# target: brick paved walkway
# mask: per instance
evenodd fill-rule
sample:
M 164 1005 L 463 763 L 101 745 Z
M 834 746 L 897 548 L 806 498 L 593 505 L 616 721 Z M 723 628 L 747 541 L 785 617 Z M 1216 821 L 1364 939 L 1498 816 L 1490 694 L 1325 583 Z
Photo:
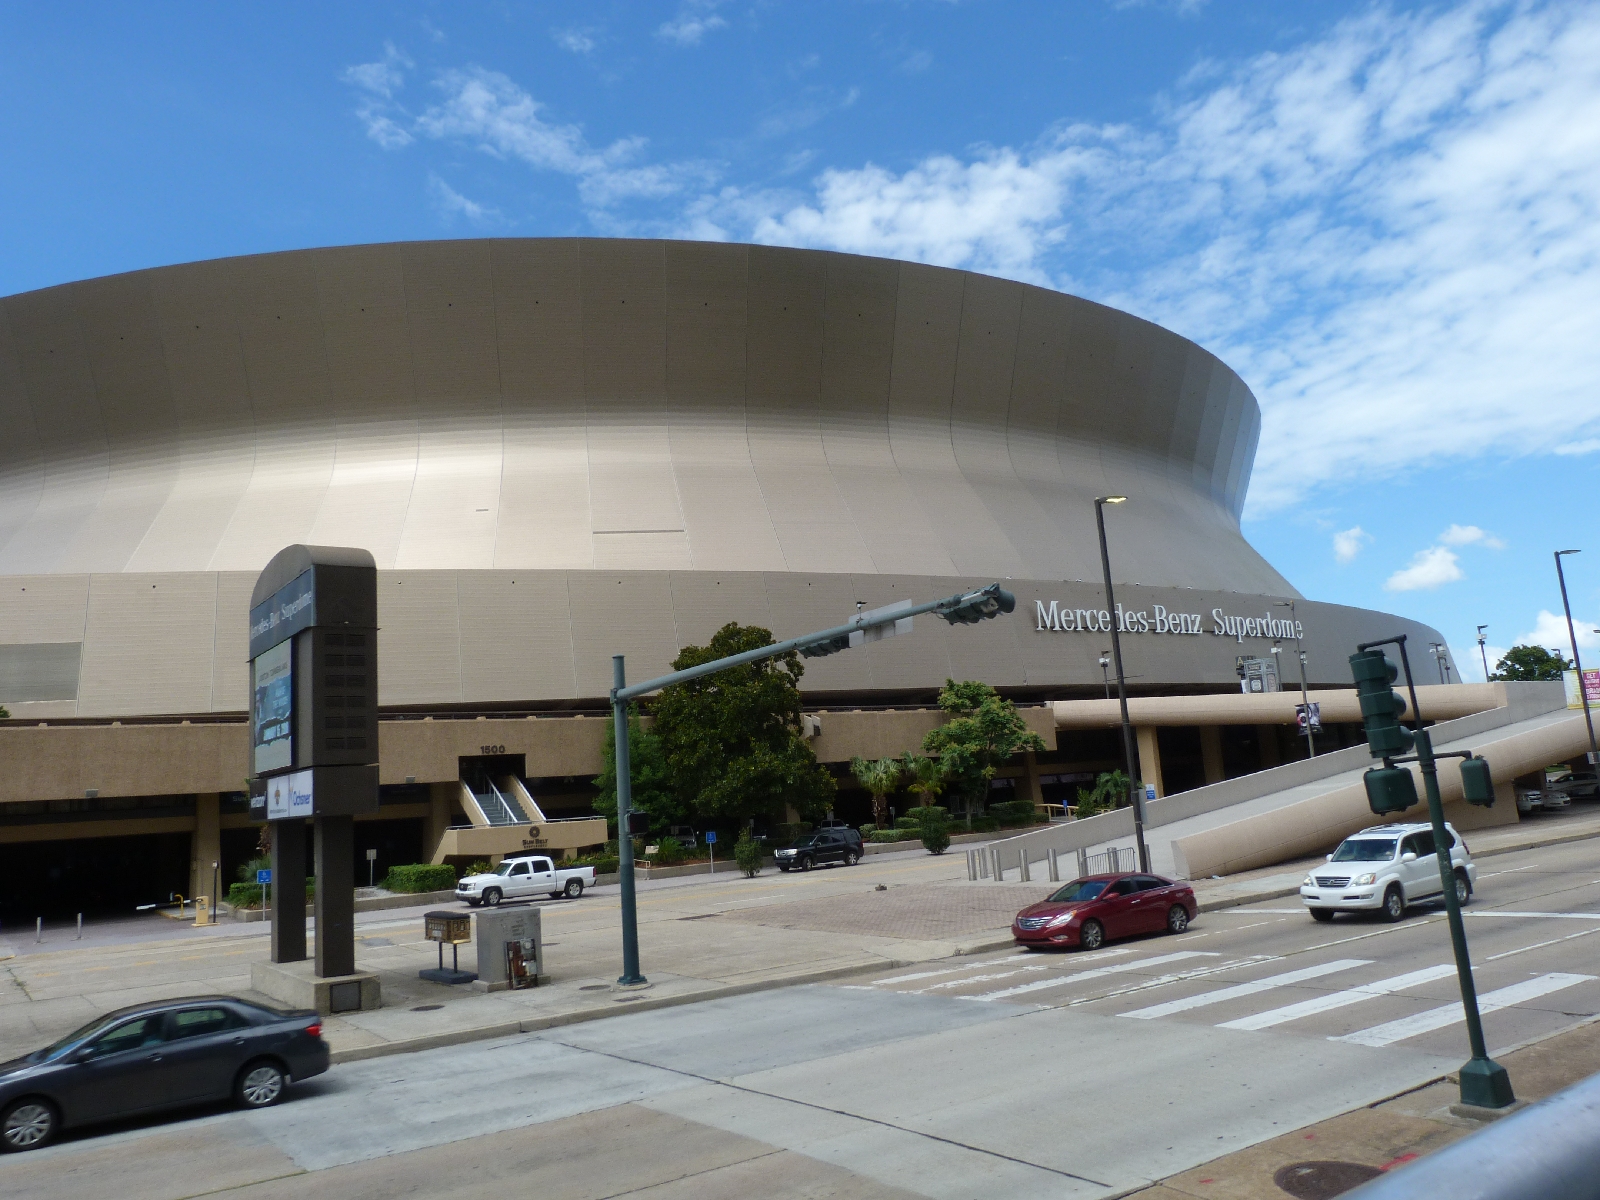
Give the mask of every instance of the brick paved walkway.
M 781 928 L 916 940 L 936 940 L 988 930 L 1003 932 L 1018 909 L 1047 895 L 1049 887 L 1031 888 L 976 886 L 962 881 L 897 885 L 880 892 L 869 886 L 859 892 L 718 914 L 718 919 Z

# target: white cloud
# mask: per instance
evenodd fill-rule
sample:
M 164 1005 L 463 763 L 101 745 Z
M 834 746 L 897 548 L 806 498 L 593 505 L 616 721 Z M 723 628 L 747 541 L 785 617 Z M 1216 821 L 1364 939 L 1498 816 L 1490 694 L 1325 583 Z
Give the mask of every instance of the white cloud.
M 531 166 L 576 177 L 583 201 L 600 209 L 630 198 L 660 199 L 709 182 L 715 173 L 711 165 L 697 162 L 634 165 L 646 142 L 641 138 L 623 138 L 602 149 L 589 146 L 579 125 L 550 123 L 541 116 L 544 106 L 502 74 L 477 68 L 445 72 L 436 82 L 446 99 L 440 104 L 429 108 L 417 119 L 416 128 L 429 138 L 458 140 L 498 158 L 519 160 Z
M 809 194 L 725 190 L 691 204 L 684 227 L 724 236 L 894 256 L 1003 274 L 1074 291 L 1142 314 L 1205 344 L 1242 373 L 1263 403 L 1263 428 L 1250 504 L 1258 512 L 1294 502 L 1316 485 L 1393 474 L 1436 460 L 1593 449 L 1600 444 L 1600 411 L 1591 384 L 1600 371 L 1600 342 L 1589 327 L 1600 290 L 1600 6 L 1557 0 L 1468 0 L 1447 10 L 1370 8 L 1299 46 L 1195 73 L 1144 127 L 1060 125 L 1027 146 L 983 146 L 901 167 L 871 163 L 822 171 Z
M 1112 0 L 1113 7 L 1118 10 L 1137 8 L 1155 8 L 1174 12 L 1183 17 L 1197 16 L 1205 7 L 1209 0 Z
M 1440 535 L 1439 540 L 1442 544 L 1452 546 L 1462 546 L 1474 544 L 1480 544 L 1487 548 L 1499 550 L 1506 548 L 1506 543 L 1501 539 L 1486 532 L 1477 526 L 1452 524 Z
M 475 202 L 451 188 L 438 174 L 430 173 L 428 181 L 428 192 L 436 207 L 447 221 L 457 216 L 461 216 L 476 224 L 485 224 L 498 219 L 500 215 L 497 210 Z
M 1589 438 L 1581 441 L 1555 445 L 1554 454 L 1573 456 L 1587 455 L 1600 449 L 1600 438 Z
M 1518 636 L 1517 644 L 1535 645 L 1555 650 L 1570 661 L 1571 655 L 1571 641 L 1565 616 L 1540 609 L 1533 629 Z M 1580 651 L 1592 652 L 1600 648 L 1600 636 L 1592 632 L 1600 623 L 1574 617 L 1573 628 Z M 1586 663 L 1585 670 L 1600 663 Z
M 698 45 L 706 33 L 716 29 L 726 27 L 727 23 L 715 10 L 721 6 L 722 0 L 684 0 L 675 16 L 660 26 L 657 33 L 661 38 L 681 46 Z
M 1364 531 L 1359 525 L 1347 530 L 1336 532 L 1333 536 L 1333 547 L 1336 560 L 1341 563 L 1352 562 L 1366 543 L 1372 540 L 1372 536 Z
M 1458 565 L 1458 556 L 1452 551 L 1442 546 L 1433 546 L 1418 552 L 1407 567 L 1394 573 L 1383 585 L 1387 591 L 1406 591 L 1436 588 L 1446 583 L 1456 581 L 1464 577 Z
M 351 66 L 341 73 L 340 79 L 356 88 L 360 96 L 356 112 L 359 119 L 366 125 L 368 136 L 386 149 L 398 148 L 412 142 L 412 134 L 394 118 L 404 113 L 394 101 L 395 94 L 404 87 L 404 71 L 414 66 L 411 59 L 391 43 L 385 43 L 384 57 L 379 61 Z
M 598 44 L 595 37 L 597 31 L 591 28 L 575 28 L 552 30 L 552 36 L 558 46 L 572 53 L 579 54 L 590 54 Z

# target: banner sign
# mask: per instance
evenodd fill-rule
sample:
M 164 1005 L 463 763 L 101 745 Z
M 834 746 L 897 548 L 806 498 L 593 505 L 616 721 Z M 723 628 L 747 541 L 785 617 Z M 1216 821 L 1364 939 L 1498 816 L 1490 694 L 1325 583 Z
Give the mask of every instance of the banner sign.
M 1583 678 L 1583 689 L 1591 709 L 1600 707 L 1600 669 L 1586 669 L 1582 672 Z M 1581 709 L 1583 705 L 1583 697 L 1579 692 L 1577 672 L 1572 670 L 1562 672 L 1566 691 L 1567 709 Z
M 314 776 L 310 769 L 269 779 L 266 783 L 267 809 L 267 820 L 276 820 L 313 817 L 314 813 Z
M 256 657 L 254 665 L 254 690 L 252 700 L 253 768 L 256 775 L 292 766 L 293 695 L 292 643 L 285 641 Z
M 1312 732 L 1321 732 L 1320 702 L 1312 702 L 1308 705 L 1295 705 L 1296 711 L 1297 725 L 1302 732 L 1309 728 Z

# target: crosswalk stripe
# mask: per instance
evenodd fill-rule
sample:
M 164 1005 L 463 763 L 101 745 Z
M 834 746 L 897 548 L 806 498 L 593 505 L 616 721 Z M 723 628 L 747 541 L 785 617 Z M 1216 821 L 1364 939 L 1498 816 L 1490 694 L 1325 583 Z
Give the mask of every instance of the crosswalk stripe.
M 1220 1024 L 1219 1028 L 1245 1030 L 1262 1029 L 1328 1011 L 1431 982 L 1455 974 L 1455 966 L 1444 964 L 1325 995 Z
M 960 966 L 928 971 L 923 971 L 877 980 L 871 986 L 876 987 L 918 981 L 926 979 L 1033 957 L 1031 953 L 1007 956 L 1003 958 L 977 961 Z M 1127 953 L 1127 950 L 1114 950 L 1106 952 L 1112 954 Z
M 1116 974 L 1198 957 L 1221 957 L 1219 952 L 1183 951 L 1079 972 L 1058 978 L 1041 980 L 981 995 L 962 998 L 980 1001 L 990 1001 Z
M 1381 1047 L 1464 1021 L 1464 1009 L 1458 1000 L 1446 1005 L 1345 1035 L 1328 1039 L 1337 1041 L 1375 1047 Z M 1487 993 L 1478 998 L 1479 1013 L 1488 1013 L 1592 980 L 1594 976 L 1564 973 L 1551 973 Z
M 1372 960 L 1336 960 L 1331 962 L 1236 985 L 1118 1014 L 1133 1019 L 1155 1019 L 1240 998 L 1369 964 Z

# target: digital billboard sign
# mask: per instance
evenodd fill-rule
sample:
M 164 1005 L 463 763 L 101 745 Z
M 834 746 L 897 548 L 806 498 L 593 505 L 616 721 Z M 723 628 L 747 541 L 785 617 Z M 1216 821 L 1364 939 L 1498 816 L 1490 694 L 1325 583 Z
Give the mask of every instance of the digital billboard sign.
M 283 641 L 255 659 L 255 677 L 252 710 L 253 762 L 255 774 L 286 768 L 293 764 L 292 742 L 293 732 L 293 641 Z

